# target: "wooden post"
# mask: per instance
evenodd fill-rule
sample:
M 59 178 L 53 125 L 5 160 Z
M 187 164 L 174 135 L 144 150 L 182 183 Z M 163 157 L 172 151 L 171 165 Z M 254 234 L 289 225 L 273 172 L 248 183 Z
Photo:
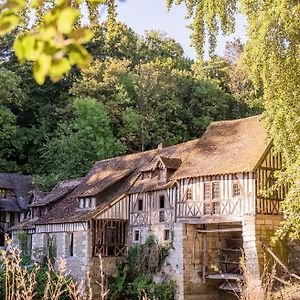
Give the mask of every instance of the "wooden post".
M 204 284 L 206 280 L 206 274 L 207 256 L 207 235 L 205 231 L 203 232 L 201 232 L 202 248 L 202 278 Z M 203 229 L 205 230 L 205 225 L 203 225 Z

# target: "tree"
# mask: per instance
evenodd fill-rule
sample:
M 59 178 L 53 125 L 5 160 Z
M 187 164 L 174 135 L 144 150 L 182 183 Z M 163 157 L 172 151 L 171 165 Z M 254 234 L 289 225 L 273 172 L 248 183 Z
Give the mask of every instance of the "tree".
M 4 68 L 0 68 L 0 141 L 1 145 L 0 156 L 0 167 L 2 171 L 15 172 L 19 170 L 17 163 L 19 156 L 18 154 L 23 145 L 24 139 L 21 134 L 20 129 L 17 123 L 17 114 L 21 107 L 22 102 L 26 99 L 25 95 L 20 87 L 21 82 L 21 78 L 12 72 Z
M 92 98 L 76 98 L 73 103 L 74 117 L 72 121 L 61 123 L 55 134 L 44 147 L 42 156 L 44 160 L 42 166 L 41 174 L 47 175 L 46 182 L 42 180 L 45 186 L 53 186 L 58 180 L 81 177 L 85 175 L 92 165 L 96 161 L 111 157 L 122 152 L 124 148 L 118 140 L 114 138 L 110 128 L 110 121 L 103 105 Z
M 265 123 L 270 135 L 273 139 L 275 149 L 282 153 L 285 166 L 285 171 L 277 177 L 291 187 L 283 206 L 286 221 L 282 232 L 288 233 L 293 238 L 300 236 L 300 171 L 300 154 L 299 150 L 300 138 L 300 51 L 299 45 L 300 41 L 299 28 L 300 2 L 291 0 L 261 1 L 240 0 L 241 10 L 246 15 L 248 23 L 247 30 L 248 39 L 243 56 L 243 62 L 249 76 L 257 90 L 263 90 L 261 101 L 265 111 L 264 116 Z M 193 18 L 192 29 L 192 39 L 200 58 L 203 52 L 206 27 L 209 34 L 212 54 L 216 43 L 216 35 L 220 28 L 223 33 L 231 33 L 234 29 L 234 14 L 239 11 L 238 0 L 216 2 L 212 0 L 201 1 L 193 0 L 168 0 L 168 6 L 185 3 L 188 10 L 188 17 Z

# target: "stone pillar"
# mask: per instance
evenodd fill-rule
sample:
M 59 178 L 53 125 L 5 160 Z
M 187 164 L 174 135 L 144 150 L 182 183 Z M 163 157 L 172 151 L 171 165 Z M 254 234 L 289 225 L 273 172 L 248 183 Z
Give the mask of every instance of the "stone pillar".
M 245 275 L 247 276 L 246 281 L 249 286 L 249 289 L 252 291 L 250 300 L 254 300 L 264 299 L 263 289 L 261 285 L 260 274 L 260 264 L 257 248 L 259 241 L 256 237 L 256 221 L 255 217 L 250 217 L 242 220 L 243 238 L 243 245 L 245 256 L 245 266 L 247 270 Z
M 173 245 L 174 249 L 170 252 L 168 259 L 168 263 L 171 269 L 170 271 L 172 279 L 176 280 L 177 288 L 175 296 L 175 299 L 178 300 L 184 299 L 184 270 L 183 259 L 184 261 L 183 252 L 184 229 L 184 225 L 180 223 L 176 223 L 174 224 L 174 228 Z
M 37 233 L 32 235 L 32 260 L 40 262 L 43 260 L 45 253 L 46 235 L 43 233 Z

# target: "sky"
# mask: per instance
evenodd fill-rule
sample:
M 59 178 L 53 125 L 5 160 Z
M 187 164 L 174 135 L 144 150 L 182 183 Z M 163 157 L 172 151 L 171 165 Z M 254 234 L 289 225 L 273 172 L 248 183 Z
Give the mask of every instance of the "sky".
M 190 30 L 186 27 L 190 21 L 185 19 L 186 10 L 184 5 L 178 6 L 174 6 L 169 12 L 166 7 L 165 0 L 124 0 L 118 2 L 118 17 L 120 21 L 122 21 L 131 27 L 137 33 L 142 34 L 148 30 L 158 30 L 166 33 L 168 36 L 173 38 L 182 45 L 186 55 L 191 58 L 195 58 L 195 50 L 190 45 Z M 219 35 L 217 40 L 218 42 L 216 52 L 219 56 L 223 54 L 226 41 L 231 41 L 235 38 L 240 38 L 244 43 L 246 40 L 246 35 L 245 28 L 246 22 L 245 17 L 241 15 L 236 15 L 236 31 L 233 35 L 227 36 L 223 36 Z M 206 58 L 207 56 L 207 50 L 206 52 Z

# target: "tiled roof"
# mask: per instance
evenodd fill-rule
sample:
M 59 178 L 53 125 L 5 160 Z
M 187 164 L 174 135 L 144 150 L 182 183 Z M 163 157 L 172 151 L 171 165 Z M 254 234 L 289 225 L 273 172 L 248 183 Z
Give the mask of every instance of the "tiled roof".
M 1 207 L 5 206 L 7 209 L 12 208 L 16 210 L 13 211 L 17 211 L 16 209 L 23 210 L 27 208 L 29 204 L 30 200 L 30 193 L 33 188 L 32 180 L 31 176 L 22 175 L 9 173 L 0 173 L 0 188 L 10 189 L 14 191 L 16 198 L 16 200 L 11 199 L 11 201 L 7 202 L 7 200 L 4 204 L 4 199 L 0 199 L 0 207 Z

